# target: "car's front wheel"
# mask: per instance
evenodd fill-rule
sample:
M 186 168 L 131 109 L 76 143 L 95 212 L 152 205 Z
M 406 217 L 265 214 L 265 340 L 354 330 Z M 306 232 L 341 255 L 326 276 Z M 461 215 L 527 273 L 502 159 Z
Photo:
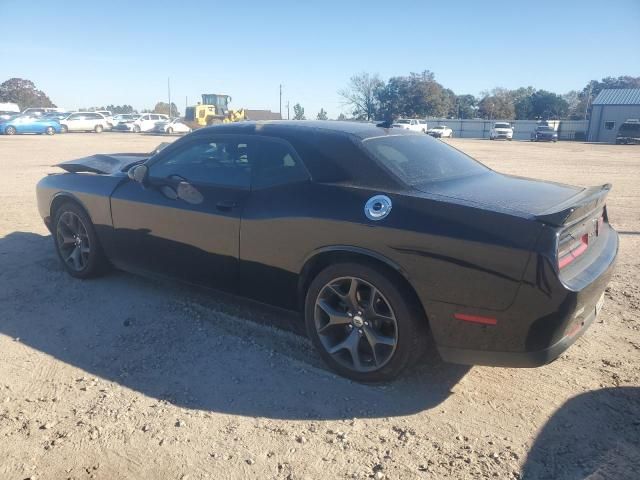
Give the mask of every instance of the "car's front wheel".
M 83 209 L 76 204 L 71 202 L 64 204 L 56 210 L 54 221 L 54 240 L 57 254 L 66 270 L 71 276 L 84 279 L 97 276 L 103 272 L 108 263 L 100 245 L 93 225 L 90 219 Z
M 55 134 L 55 129 L 52 127 L 50 126 L 45 129 L 44 133 L 50 136 Z
M 68 131 L 69 131 L 67 126 L 65 125 L 61 125 L 61 132 L 64 133 L 68 133 Z
M 99 125 L 96 125 L 94 129 L 95 133 L 101 133 L 103 130 L 104 129 L 102 125 L 98 124 Z
M 174 128 L 170 127 L 167 129 L 167 133 L 169 134 L 173 134 L 173 129 Z
M 134 125 L 133 128 L 133 132 L 138 133 L 142 132 L 141 131 L 141 130 L 140 126 L 136 125 Z
M 326 267 L 312 282 L 306 295 L 305 310 L 306 327 L 309 336 L 327 364 L 339 374 L 357 381 L 368 382 L 388 381 L 398 376 L 400 372 L 416 360 L 422 352 L 425 344 L 426 318 L 422 318 L 420 311 L 407 295 L 401 291 L 385 272 L 372 266 L 356 263 L 344 263 Z
M 5 134 L 8 135 L 14 135 L 17 133 L 16 128 L 12 126 L 8 126 L 5 130 Z

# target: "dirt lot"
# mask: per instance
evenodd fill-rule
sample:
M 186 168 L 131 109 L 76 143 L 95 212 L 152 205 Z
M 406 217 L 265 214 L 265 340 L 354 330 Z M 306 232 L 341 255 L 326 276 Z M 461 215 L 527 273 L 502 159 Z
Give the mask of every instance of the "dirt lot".
M 149 151 L 164 138 L 108 133 L 0 137 L 1 200 L 0 229 L 0 479 L 72 479 L 377 478 L 473 478 L 636 479 L 640 458 L 640 148 L 563 143 L 493 142 L 485 140 L 452 140 L 453 144 L 499 171 L 583 185 L 615 184 L 608 203 L 611 221 L 620 232 L 621 244 L 618 266 L 602 314 L 589 331 L 558 361 L 539 369 L 470 368 L 440 363 L 434 355 L 396 383 L 374 387 L 351 383 L 327 371 L 300 332 L 295 317 L 211 293 L 116 272 L 96 281 L 71 280 L 58 264 L 49 235 L 35 210 L 34 185 L 56 162 L 98 152 Z

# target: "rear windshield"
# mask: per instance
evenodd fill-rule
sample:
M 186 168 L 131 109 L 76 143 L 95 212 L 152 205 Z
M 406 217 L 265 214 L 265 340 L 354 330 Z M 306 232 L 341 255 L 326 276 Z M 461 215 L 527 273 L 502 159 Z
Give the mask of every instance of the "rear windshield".
M 411 185 L 472 175 L 487 171 L 487 168 L 470 157 L 440 141 L 429 136 L 415 135 L 395 135 L 397 136 L 374 137 L 363 141 L 364 148 L 387 169 L 404 183 Z
M 410 120 L 398 120 L 394 123 L 399 124 L 410 124 Z
M 540 126 L 536 128 L 538 129 L 536 130 L 541 131 L 550 131 L 552 130 L 551 127 L 545 126 Z

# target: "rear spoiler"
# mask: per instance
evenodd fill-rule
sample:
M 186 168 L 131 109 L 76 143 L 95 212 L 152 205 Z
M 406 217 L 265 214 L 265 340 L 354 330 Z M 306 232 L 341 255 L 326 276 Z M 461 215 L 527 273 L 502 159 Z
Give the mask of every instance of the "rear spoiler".
M 535 219 L 541 222 L 555 226 L 563 226 L 571 224 L 585 217 L 590 213 L 603 206 L 606 198 L 612 187 L 611 183 L 587 188 L 563 202 L 540 214 L 535 215 Z

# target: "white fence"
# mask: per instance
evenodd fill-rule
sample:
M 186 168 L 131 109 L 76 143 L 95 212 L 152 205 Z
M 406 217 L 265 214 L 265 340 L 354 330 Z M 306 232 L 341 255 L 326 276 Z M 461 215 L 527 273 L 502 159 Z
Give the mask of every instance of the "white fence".
M 510 123 L 514 128 L 514 140 L 529 140 L 532 133 L 539 122 L 535 120 L 517 120 L 513 121 L 466 119 L 427 118 L 428 129 L 438 125 L 445 125 L 453 129 L 454 136 L 465 138 L 489 138 L 489 133 L 494 123 L 499 122 Z M 548 124 L 556 129 L 560 140 L 584 140 L 588 122 L 581 120 L 576 121 L 572 120 L 564 121 L 549 121 Z

